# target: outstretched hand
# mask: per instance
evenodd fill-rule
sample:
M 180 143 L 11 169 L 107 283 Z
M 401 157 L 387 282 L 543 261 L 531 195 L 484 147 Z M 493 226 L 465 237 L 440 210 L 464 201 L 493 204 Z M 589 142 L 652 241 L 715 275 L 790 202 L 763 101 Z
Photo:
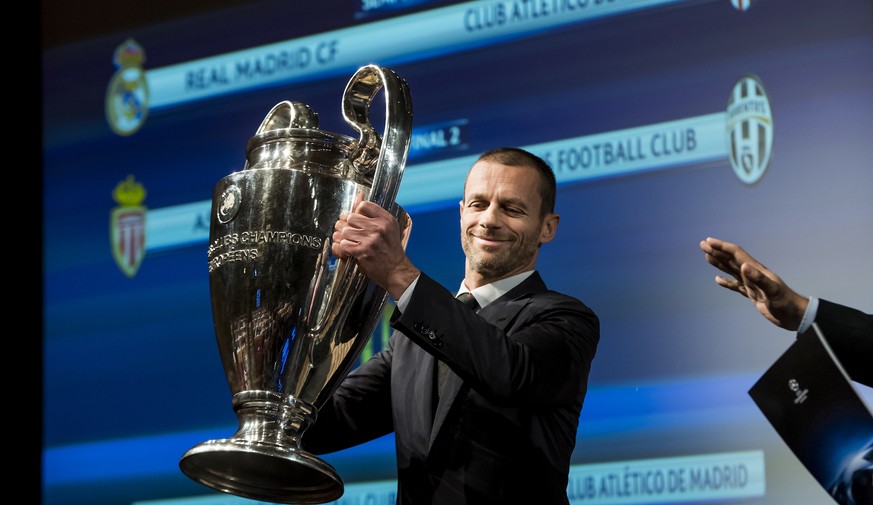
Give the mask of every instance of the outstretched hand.
M 767 319 L 781 328 L 795 331 L 799 326 L 807 306 L 808 299 L 792 290 L 780 277 L 768 269 L 738 245 L 710 237 L 700 242 L 699 247 L 704 251 L 707 262 L 731 277 L 716 275 L 715 280 L 718 285 L 741 294 L 751 300 L 759 312 Z

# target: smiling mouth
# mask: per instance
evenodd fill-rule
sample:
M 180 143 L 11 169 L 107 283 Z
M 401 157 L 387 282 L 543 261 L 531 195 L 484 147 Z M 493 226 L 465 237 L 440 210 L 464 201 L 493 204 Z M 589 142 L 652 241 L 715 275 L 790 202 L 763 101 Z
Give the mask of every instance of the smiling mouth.
M 497 244 L 501 244 L 507 242 L 507 240 L 497 237 L 493 236 L 489 236 L 473 235 L 473 238 L 477 241 L 486 245 Z

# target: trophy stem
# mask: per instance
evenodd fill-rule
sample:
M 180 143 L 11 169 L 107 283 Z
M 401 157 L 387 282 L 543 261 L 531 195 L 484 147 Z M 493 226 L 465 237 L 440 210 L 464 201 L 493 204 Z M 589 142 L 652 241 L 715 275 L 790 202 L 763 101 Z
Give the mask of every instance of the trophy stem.
M 279 503 L 312 504 L 334 501 L 343 495 L 344 486 L 341 479 L 333 467 L 324 461 L 300 448 L 300 436 L 315 419 L 315 409 L 305 402 L 293 399 L 283 402 L 280 395 L 269 391 L 244 391 L 234 395 L 233 404 L 239 420 L 239 428 L 232 438 L 206 441 L 189 450 L 180 461 L 180 469 L 192 479 L 216 490 L 252 499 Z

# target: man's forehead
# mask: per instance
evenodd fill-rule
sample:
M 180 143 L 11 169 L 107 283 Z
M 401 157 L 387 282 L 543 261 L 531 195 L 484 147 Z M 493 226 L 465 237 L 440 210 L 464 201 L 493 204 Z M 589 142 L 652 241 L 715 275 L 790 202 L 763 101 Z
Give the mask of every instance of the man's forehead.
M 535 170 L 529 167 L 504 165 L 500 163 L 488 161 L 480 161 L 472 166 L 465 181 L 465 191 L 490 191 L 496 189 L 515 187 L 520 188 L 526 192 L 536 193 L 539 181 Z
M 467 179 L 464 190 L 464 201 L 482 200 L 512 203 L 525 206 L 534 205 L 539 205 L 541 196 L 537 186 L 538 182 L 535 178 L 519 177 L 520 172 L 516 170 L 514 175 L 507 174 L 504 170 L 503 174 L 492 172 L 479 176 L 475 174 Z

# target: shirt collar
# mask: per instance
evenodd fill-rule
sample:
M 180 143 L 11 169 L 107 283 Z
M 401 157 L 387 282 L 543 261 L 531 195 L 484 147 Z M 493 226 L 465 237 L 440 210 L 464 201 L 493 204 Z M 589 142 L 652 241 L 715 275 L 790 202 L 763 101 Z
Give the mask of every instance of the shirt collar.
M 514 275 L 477 288 L 471 291 L 466 287 L 462 281 L 456 296 L 466 292 L 471 292 L 478 303 L 480 307 L 484 307 L 500 297 L 518 285 L 530 276 L 535 270 L 529 270 L 529 271 Z

